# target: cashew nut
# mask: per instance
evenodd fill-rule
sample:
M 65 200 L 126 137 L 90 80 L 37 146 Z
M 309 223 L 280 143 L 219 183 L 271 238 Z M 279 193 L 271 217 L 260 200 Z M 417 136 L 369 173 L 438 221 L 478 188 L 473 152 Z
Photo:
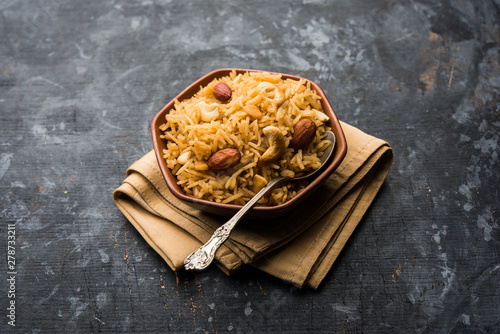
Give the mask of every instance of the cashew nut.
M 278 105 L 281 105 L 285 100 L 285 96 L 282 90 L 273 84 L 269 82 L 262 82 L 257 85 L 257 89 L 261 90 L 262 93 L 271 93 L 271 98 L 275 101 L 276 101 Z
M 261 90 L 263 92 L 267 92 L 276 89 L 276 86 L 269 82 L 266 81 L 262 82 L 257 85 L 257 89 Z
M 260 119 L 262 118 L 262 114 L 258 107 L 257 107 L 254 105 L 246 105 L 243 109 L 246 113 L 255 119 Z
M 218 105 L 213 103 L 211 104 L 207 104 L 206 102 L 202 101 L 197 104 L 198 108 L 199 107 L 201 115 L 201 120 L 205 122 L 210 122 L 213 120 L 217 119 L 219 115 L 218 106 Z
M 326 122 L 330 119 L 329 118 L 325 113 L 318 110 L 314 110 L 316 119 L 317 119 L 322 122 Z
M 286 148 L 286 144 L 284 136 L 278 128 L 273 126 L 268 126 L 262 129 L 264 135 L 268 138 L 269 146 L 260 158 L 259 161 L 263 163 L 270 163 L 275 161 L 281 156 L 285 153 Z
M 201 171 L 205 171 L 209 169 L 208 165 L 205 162 L 201 161 L 196 161 L 194 164 L 194 169 Z
M 191 151 L 187 151 L 183 153 L 177 158 L 178 163 L 182 165 L 186 164 L 188 160 L 189 160 L 191 155 Z
M 267 185 L 268 181 L 262 176 L 258 174 L 255 174 L 253 177 L 253 181 L 251 189 L 254 193 L 258 193 L 263 187 Z

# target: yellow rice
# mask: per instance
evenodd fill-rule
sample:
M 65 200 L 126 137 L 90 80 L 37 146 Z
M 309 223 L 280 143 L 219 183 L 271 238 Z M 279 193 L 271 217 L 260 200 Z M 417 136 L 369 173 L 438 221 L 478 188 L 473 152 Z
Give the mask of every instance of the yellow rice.
M 328 118 L 323 111 L 319 95 L 312 89 L 309 82 L 301 80 L 282 79 L 280 75 L 257 72 L 248 72 L 241 75 L 233 71 L 228 76 L 214 80 L 200 90 L 192 98 L 181 101 L 175 101 L 174 107 L 166 116 L 166 122 L 159 127 L 165 134 L 161 137 L 167 140 L 167 148 L 163 152 L 168 167 L 176 177 L 179 185 L 187 195 L 210 201 L 243 205 L 256 194 L 252 190 L 253 176 L 257 174 L 269 181 L 279 176 L 297 176 L 320 166 L 320 158 L 329 143 L 323 134 L 329 129 L 325 124 Z M 290 147 L 275 163 L 264 165 L 259 162 L 259 158 L 268 147 L 267 138 L 261 133 L 264 127 L 271 125 L 281 130 L 288 144 L 292 137 L 294 125 L 302 118 L 308 118 L 314 121 L 317 127 L 315 138 L 307 149 L 295 151 Z M 282 204 L 296 196 L 307 184 L 292 181 L 283 183 L 261 199 L 258 205 L 272 206 Z M 237 165 L 224 171 L 215 173 L 208 169 L 207 161 L 213 153 L 228 147 L 237 149 L 241 154 L 241 160 Z M 213 87 L 219 82 L 225 82 L 232 90 L 232 98 L 224 103 L 213 97 Z M 256 105 L 262 113 L 261 119 L 255 119 L 242 109 L 247 105 Z M 217 110 L 208 116 L 202 111 L 204 102 Z

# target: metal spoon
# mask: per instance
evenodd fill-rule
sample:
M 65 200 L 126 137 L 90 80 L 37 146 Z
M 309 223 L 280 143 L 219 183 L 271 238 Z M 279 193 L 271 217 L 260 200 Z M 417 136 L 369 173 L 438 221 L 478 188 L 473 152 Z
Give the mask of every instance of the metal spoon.
M 186 270 L 202 270 L 208 267 L 214 259 L 216 251 L 228 238 L 232 230 L 240 220 L 257 202 L 260 198 L 277 184 L 282 181 L 287 179 L 296 181 L 311 177 L 321 170 L 332 154 L 336 141 L 334 133 L 328 130 L 326 139 L 332 142 L 326 150 L 320 160 L 322 165 L 317 169 L 307 174 L 297 177 L 291 178 L 279 177 L 272 180 L 263 188 L 248 202 L 228 221 L 217 229 L 207 243 L 186 257 L 184 264 Z

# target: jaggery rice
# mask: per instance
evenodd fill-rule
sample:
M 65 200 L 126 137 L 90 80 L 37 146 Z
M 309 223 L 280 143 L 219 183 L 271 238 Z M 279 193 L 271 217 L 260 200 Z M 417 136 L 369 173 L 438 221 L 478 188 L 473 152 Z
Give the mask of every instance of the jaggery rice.
M 243 205 L 262 187 L 262 181 L 267 182 L 279 176 L 294 176 L 318 168 L 320 164 L 320 158 L 330 142 L 324 139 L 326 131 L 330 129 L 325 123 L 329 118 L 323 111 L 320 97 L 306 80 L 283 79 L 281 75 L 264 72 L 252 72 L 238 73 L 233 70 L 228 76 L 214 80 L 200 89 L 193 97 L 182 101 L 175 101 L 174 107 L 166 116 L 166 122 L 159 127 L 163 133 L 162 138 L 167 141 L 167 149 L 163 150 L 164 159 L 179 185 L 187 195 L 197 198 L 216 202 Z M 293 126 L 303 118 L 309 118 L 316 123 L 316 135 L 307 149 L 296 151 L 289 147 L 276 162 L 269 164 L 262 164 L 258 160 L 268 147 L 268 141 L 261 130 L 270 125 L 280 129 L 288 145 L 292 137 Z M 297 195 L 307 184 L 303 182 L 283 182 L 260 200 L 257 205 L 270 206 L 280 205 Z M 226 148 L 236 148 L 241 154 L 241 159 L 238 164 L 224 171 L 213 172 L 208 168 L 207 161 L 213 153 Z M 224 82 L 232 89 L 232 98 L 228 101 L 222 102 L 213 97 L 213 87 L 220 82 Z M 257 108 L 243 108 L 251 105 Z

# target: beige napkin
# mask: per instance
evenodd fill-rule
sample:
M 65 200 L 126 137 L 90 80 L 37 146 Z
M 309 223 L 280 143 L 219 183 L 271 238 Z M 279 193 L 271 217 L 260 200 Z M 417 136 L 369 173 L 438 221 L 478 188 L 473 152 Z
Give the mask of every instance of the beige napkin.
M 316 289 L 330 269 L 379 190 L 392 164 L 392 150 L 387 142 L 369 135 L 350 125 L 342 123 L 348 146 L 347 154 L 339 167 L 315 193 L 289 213 L 274 219 L 245 219 L 239 223 L 229 238 L 216 253 L 217 264 L 226 274 L 230 274 L 244 264 L 248 264 L 299 287 L 308 286 Z M 153 249 L 158 252 L 174 271 L 183 269 L 184 258 L 198 248 L 209 239 L 215 229 L 228 220 L 228 218 L 206 213 L 192 208 L 181 202 L 170 193 L 161 174 L 153 150 L 130 166 L 123 184 L 113 192 L 115 203 Z

